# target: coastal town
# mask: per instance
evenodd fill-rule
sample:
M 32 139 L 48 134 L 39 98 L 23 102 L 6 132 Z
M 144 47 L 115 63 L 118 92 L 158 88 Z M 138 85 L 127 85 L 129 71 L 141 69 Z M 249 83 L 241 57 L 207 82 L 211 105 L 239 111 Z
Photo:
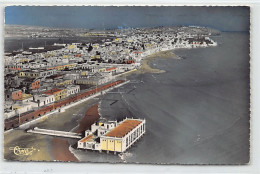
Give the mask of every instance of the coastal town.
M 21 50 L 5 53 L 5 72 L 4 76 L 5 94 L 4 114 L 5 124 L 5 130 L 11 129 L 19 126 L 21 123 L 21 118 L 30 113 L 55 103 L 59 103 L 69 98 L 77 96 L 91 89 L 95 89 L 100 86 L 119 80 L 123 80 L 122 76 L 127 73 L 137 70 L 140 68 L 145 57 L 164 51 L 172 50 L 178 48 L 190 48 L 214 46 L 218 45 L 210 37 L 211 34 L 207 28 L 193 27 L 180 27 L 176 28 L 144 28 L 116 30 L 113 34 L 113 38 L 105 39 L 98 43 L 73 43 L 69 44 L 55 43 L 48 47 L 48 51 L 45 47 L 31 47 L 27 50 Z M 94 32 L 84 34 L 93 37 L 108 34 L 105 32 Z M 22 121 L 24 123 L 39 116 L 36 115 L 31 118 Z M 17 125 L 13 121 L 14 119 L 19 122 Z M 42 116 L 46 114 L 45 112 L 38 115 Z
M 5 4 L 2 9 L 4 15 L 2 52 L 3 100 L 2 118 L 3 142 L 3 164 L 0 168 L 7 173 L 20 172 L 23 167 L 27 172 L 89 172 L 116 172 L 125 170 L 133 172 L 145 172 L 137 166 L 147 165 L 151 166 L 188 165 L 247 165 L 251 160 L 250 143 L 250 66 L 251 6 L 171 6 L 166 4 L 159 6 L 136 5 L 132 6 L 117 5 L 67 5 L 62 3 L 55 5 L 19 5 Z M 109 164 L 104 167 L 96 167 L 95 164 Z M 52 167 L 62 164 L 58 169 Z M 33 161 L 35 169 L 30 166 Z M 18 164 L 13 166 L 13 161 Z
M 31 46 L 27 49 L 20 49 L 5 53 L 4 86 L 5 84 L 4 125 L 5 131 L 11 131 L 29 124 L 29 130 L 27 125 L 26 133 L 32 133 L 78 139 L 77 144 L 77 149 L 80 149 L 103 152 L 102 151 L 118 153 L 123 153 L 145 134 L 145 119 L 141 118 L 127 118 L 127 114 L 124 120 L 109 120 L 97 117 L 80 128 L 76 133 L 57 130 L 44 129 L 33 126 L 35 121 L 55 113 L 61 113 L 70 108 L 97 96 L 106 94 L 109 91 L 130 82 L 126 77 L 131 73 L 161 73 L 165 71 L 151 68 L 147 62 L 148 57 L 161 57 L 174 56 L 178 59 L 182 59 L 170 52 L 175 49 L 216 46 L 218 44 L 210 38 L 217 33 L 207 28 L 199 27 L 158 27 L 156 28 L 137 28 L 102 31 L 85 31 L 82 33 L 77 33 L 77 36 L 95 38 L 97 42 L 87 42 L 55 43 L 51 45 L 36 47 Z M 88 110 L 85 115 L 94 108 L 95 112 L 99 112 L 97 103 Z M 33 36 L 42 35 L 41 31 L 37 33 L 33 32 Z

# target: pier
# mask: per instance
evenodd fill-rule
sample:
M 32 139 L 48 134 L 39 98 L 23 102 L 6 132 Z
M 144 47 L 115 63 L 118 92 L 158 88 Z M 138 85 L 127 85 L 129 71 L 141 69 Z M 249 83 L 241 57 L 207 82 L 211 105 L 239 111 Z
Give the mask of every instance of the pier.
M 46 135 L 55 136 L 69 138 L 81 139 L 82 138 L 81 135 L 82 134 L 70 132 L 60 131 L 47 129 L 43 129 L 35 127 L 35 128 L 27 130 L 28 133 L 33 133 Z

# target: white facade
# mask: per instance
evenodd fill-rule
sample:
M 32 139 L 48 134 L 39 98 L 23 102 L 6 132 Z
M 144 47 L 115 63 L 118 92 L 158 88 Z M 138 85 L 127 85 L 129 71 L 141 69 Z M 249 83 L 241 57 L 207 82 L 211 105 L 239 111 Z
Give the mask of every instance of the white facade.
M 69 85 L 67 88 L 67 96 L 79 93 L 80 91 L 80 86 L 78 85 Z
M 64 79 L 66 79 L 75 80 L 80 78 L 80 74 L 78 73 L 69 73 L 64 75 Z
M 114 122 L 116 121 L 101 123 L 103 122 L 96 123 L 91 126 L 91 130 L 86 130 L 85 133 L 85 137 L 82 139 L 78 141 L 78 148 L 83 149 L 103 151 L 119 152 L 123 152 L 127 150 L 129 148 L 138 140 L 145 134 L 145 120 L 139 119 L 130 119 L 126 118 L 126 119 L 120 122 L 121 123 Z M 95 141 L 99 138 L 99 142 Z
M 138 140 L 145 134 L 145 120 L 137 119 L 124 119 L 119 125 L 123 123 L 127 120 L 134 121 L 134 120 L 142 122 L 139 124 L 130 131 L 125 135 L 122 137 L 114 137 L 108 136 L 109 133 L 106 134 L 100 137 L 100 141 L 102 145 L 102 150 L 116 152 L 123 152 L 127 150 L 129 148 Z M 104 148 L 104 142 L 108 143 L 107 144 L 107 148 Z M 114 144 L 114 148 L 113 146 Z
M 37 104 L 33 102 L 29 102 L 25 103 L 17 103 L 12 106 L 13 109 L 11 111 L 4 113 L 4 119 L 7 119 L 17 115 L 22 114 L 31 110 L 36 107 Z
M 114 77 L 112 76 L 108 76 L 94 77 L 92 76 L 88 78 L 81 78 L 76 80 L 76 84 L 91 85 L 100 85 L 105 83 L 109 83 L 108 82 L 114 79 Z
M 57 72 L 57 70 L 55 69 L 49 69 L 51 70 L 42 71 L 40 72 L 39 77 L 48 77 L 56 74 Z
M 38 104 L 38 107 L 40 107 L 54 102 L 55 100 L 54 95 L 46 95 L 42 94 L 44 95 L 35 95 L 33 100 Z

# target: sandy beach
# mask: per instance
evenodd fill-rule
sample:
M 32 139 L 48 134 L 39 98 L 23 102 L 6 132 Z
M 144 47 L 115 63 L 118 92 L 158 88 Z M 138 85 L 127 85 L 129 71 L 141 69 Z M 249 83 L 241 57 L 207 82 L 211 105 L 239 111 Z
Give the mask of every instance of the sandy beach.
M 102 97 L 100 104 L 100 115 L 109 120 L 121 120 L 127 117 L 145 118 L 147 122 L 146 129 L 147 134 L 137 143 L 127 151 L 130 155 L 123 160 L 128 163 L 171 164 L 244 164 L 249 162 L 249 109 L 250 105 L 249 80 L 249 50 L 242 50 L 248 47 L 248 35 L 244 33 L 226 33 L 223 38 L 216 38 L 224 43 L 217 47 L 192 49 L 184 49 L 176 50 L 175 54 L 188 58 L 184 61 L 175 60 L 179 57 L 174 57 L 174 53 L 162 52 L 146 57 L 143 61 L 142 67 L 138 70 L 141 74 L 129 73 L 128 79 L 138 83 L 130 83 L 119 89 L 119 93 L 108 93 Z M 104 162 L 114 163 L 123 161 L 117 156 L 110 154 L 74 149 L 70 152 L 69 146 L 75 144 L 76 140 L 60 138 L 54 138 L 50 136 L 26 133 L 22 130 L 15 130 L 5 134 L 4 155 L 5 160 L 26 161 L 30 160 L 37 161 L 57 161 Z M 91 122 L 99 118 L 98 105 L 100 99 L 92 99 L 71 108 L 62 113 L 58 113 L 33 126 L 56 130 L 81 132 L 89 126 Z M 33 147 L 37 150 L 29 156 L 17 156 L 8 148 L 17 146 L 24 147 Z M 158 73 L 163 69 L 168 73 Z M 162 58 L 157 54 L 162 54 Z M 151 68 L 150 65 L 158 69 Z
M 87 111 L 85 114 L 85 115 L 81 120 L 78 127 L 74 132 L 78 133 L 82 133 L 87 129 L 94 123 L 98 120 L 100 116 L 98 112 L 98 104 L 94 104 L 96 105 L 91 106 Z
M 62 161 L 78 162 L 78 159 L 73 155 L 75 154 L 71 153 L 69 149 L 70 145 L 74 145 L 73 144 L 69 144 L 69 139 L 63 138 L 53 138 L 52 143 L 52 155 L 53 155 L 55 160 L 60 161 Z M 92 124 L 96 122 L 99 118 L 100 117 L 98 111 L 98 104 L 95 104 L 89 108 L 86 112 L 83 118 L 80 121 L 78 126 L 77 124 L 77 129 L 74 131 L 72 132 L 80 133 L 84 133 L 85 130 L 89 128 Z
M 17 161 L 50 161 L 53 159 L 51 154 L 49 152 L 48 146 L 48 142 L 46 141 L 50 140 L 50 137 L 46 137 L 34 134 L 29 135 L 24 132 L 24 130 L 14 130 L 16 131 L 9 132 L 4 134 L 4 159 L 10 161 L 8 160 Z M 10 150 L 10 148 L 14 147 L 17 146 L 21 148 L 30 148 L 32 147 L 36 149 L 31 155 L 20 156 L 14 154 L 13 150 Z
M 158 69 L 163 69 L 167 73 L 150 74 L 152 73 L 137 74 L 133 74 L 127 78 L 135 83 L 125 85 L 120 94 L 112 93 L 105 97 L 111 100 L 102 101 L 100 108 L 101 115 L 110 117 L 113 120 L 121 120 L 125 117 L 131 117 L 144 118 L 146 121 L 146 135 L 126 152 L 132 155 L 124 159 L 127 163 L 166 164 L 244 164 L 249 162 L 249 118 L 250 114 L 249 109 L 250 105 L 249 80 L 248 34 L 244 33 L 224 33 L 223 36 L 215 39 L 223 44 L 216 47 L 189 49 L 179 49 L 174 51 L 178 56 L 186 58 L 181 60 L 167 59 L 151 59 L 150 65 Z M 97 161 L 98 157 L 92 159 L 88 157 L 89 152 L 81 161 Z M 113 161 L 104 157 L 102 162 L 109 162 Z M 110 105 L 112 100 L 117 100 L 116 104 Z
M 67 139 L 57 138 L 53 138 L 52 143 L 52 155 L 53 155 L 55 160 L 59 161 L 74 162 L 78 162 L 78 160 L 69 150 L 69 148 L 70 144 L 69 144 Z
M 68 150 L 70 145 L 67 139 L 37 134 L 26 133 L 23 129 L 15 129 L 15 130 L 8 132 L 4 134 L 4 160 L 25 161 L 70 161 L 74 162 L 78 161 L 74 155 Z M 97 100 L 89 100 L 64 111 L 66 112 L 58 113 L 54 114 L 47 118 L 42 119 L 39 123 L 34 124 L 30 125 L 34 127 L 45 128 L 55 130 L 70 131 L 79 125 L 78 129 L 75 131 L 82 131 L 94 121 L 99 118 L 98 111 Z M 8 149 L 11 147 L 16 147 L 14 146 L 18 146 L 21 148 L 30 148 L 32 147 L 36 149 L 31 155 L 21 156 L 15 155 L 13 151 Z
M 36 134 L 29 134 L 22 130 L 14 130 L 5 134 L 4 156 L 6 160 L 29 161 L 50 161 L 54 160 L 59 161 L 67 161 L 78 162 L 77 158 L 68 150 L 70 145 L 67 139 L 42 135 Z M 46 128 L 56 130 L 69 131 L 73 130 L 75 132 L 80 133 L 85 131 L 92 124 L 98 120 L 100 116 L 98 112 L 98 104 L 96 103 L 86 101 L 86 102 L 80 104 L 69 109 L 62 113 L 54 114 L 49 117 L 42 118 L 40 122 L 32 125 L 38 127 L 42 128 Z M 166 58 L 174 59 L 178 59 L 180 58 L 171 51 L 161 51 L 148 56 L 143 59 L 141 67 L 133 73 L 162 73 L 166 71 L 150 67 L 149 62 L 155 59 L 159 58 L 168 59 Z M 9 147 L 13 147 L 17 145 L 21 147 L 33 147 L 37 150 L 28 156 L 18 156 L 13 154 Z M 85 108 L 84 105 L 92 105 Z M 76 111 L 81 112 L 78 116 Z
M 134 72 L 137 73 L 164 73 L 165 71 L 166 70 L 162 70 L 154 68 L 153 68 L 149 65 L 150 61 L 151 61 L 158 58 L 163 59 L 182 59 L 171 51 L 173 50 L 168 50 L 170 51 L 162 51 L 154 53 L 148 56 L 143 59 L 141 67 L 136 71 Z

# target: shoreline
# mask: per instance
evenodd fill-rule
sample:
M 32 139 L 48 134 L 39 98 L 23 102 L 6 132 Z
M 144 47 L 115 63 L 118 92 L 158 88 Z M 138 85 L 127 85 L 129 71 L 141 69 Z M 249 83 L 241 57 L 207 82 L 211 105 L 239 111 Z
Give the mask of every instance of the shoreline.
M 51 148 L 47 147 L 45 148 L 42 146 L 43 149 L 36 154 L 34 155 L 30 158 L 29 159 L 33 160 L 37 157 L 38 160 L 38 156 L 45 159 L 37 161 L 55 161 L 74 162 L 78 162 L 78 160 L 75 156 L 69 149 L 71 145 L 68 140 L 60 138 L 53 138 L 50 140 L 45 141 L 45 138 L 41 138 L 42 140 L 40 144 L 44 144 L 45 143 L 50 144 Z M 180 57 L 173 53 L 173 48 L 172 50 L 162 51 L 157 52 L 149 55 L 142 58 L 142 62 L 140 67 L 138 67 L 137 71 L 133 71 L 136 73 L 164 73 L 165 71 L 166 70 L 162 70 L 154 68 L 153 68 L 149 65 L 150 61 L 154 60 L 155 59 L 177 59 L 175 60 L 181 59 Z M 73 132 L 82 132 L 86 130 L 89 125 L 90 127 L 92 120 L 93 122 L 97 121 L 100 116 L 99 112 L 98 111 L 98 104 L 92 104 L 92 106 L 91 107 L 87 109 L 84 116 L 79 119 L 80 120 L 74 127 L 75 131 Z M 73 107 L 77 108 L 82 104 Z M 23 159 L 25 160 L 23 161 L 28 161 L 28 159 Z M 69 113 L 65 114 L 65 113 L 61 115 L 66 115 Z M 64 120 L 64 122 L 69 122 L 66 120 Z M 92 116 L 89 119 L 88 116 Z M 16 160 L 18 161 L 22 161 L 24 160 Z M 132 73 L 131 71 L 128 75 Z
M 52 146 L 51 148 L 52 150 L 52 154 L 54 158 L 55 161 L 68 162 L 79 162 L 79 161 L 75 156 L 74 154 L 69 151 L 70 144 L 69 143 L 67 139 L 64 139 L 56 137 L 54 138 L 53 138 L 51 142 Z
M 65 162 L 79 162 L 79 161 L 76 157 L 69 149 L 70 146 L 72 146 L 72 144 L 70 144 L 68 139 L 59 138 L 55 137 L 57 138 L 53 138 L 51 143 L 52 145 L 52 154 L 54 158 L 54 160 Z M 85 113 L 84 117 L 82 117 L 76 127 L 72 129 L 76 129 L 72 132 L 79 133 L 83 133 L 84 136 L 84 131 L 87 129 L 95 122 L 100 118 L 100 115 L 98 111 L 98 104 L 94 104 L 90 108 L 89 107 Z
M 82 118 L 77 126 L 77 129 L 72 132 L 79 133 L 85 133 L 83 132 L 87 129 L 100 118 L 100 115 L 98 111 L 98 104 L 95 104 L 91 106 L 86 112 L 84 117 Z
M 152 60 L 157 59 L 174 59 L 179 60 L 183 59 L 174 53 L 173 51 L 179 49 L 187 49 L 202 48 L 206 48 L 214 46 L 217 46 L 216 45 L 208 46 L 205 47 L 203 46 L 193 47 L 186 47 L 172 48 L 162 51 L 155 52 L 149 55 L 143 57 L 141 63 L 141 65 L 136 69 L 138 70 L 134 72 L 138 74 L 151 73 L 163 73 L 167 72 L 165 70 L 161 70 L 156 68 L 152 68 L 149 64 Z
M 42 135 L 38 134 L 31 134 L 25 133 L 23 129 L 19 129 L 9 132 L 4 135 L 4 145 L 3 156 L 4 160 L 9 161 L 39 161 L 39 162 L 43 161 L 47 162 L 51 161 L 66 162 L 78 162 L 78 159 L 74 155 L 74 154 L 69 151 L 70 144 L 69 143 L 69 139 L 62 138 Z M 63 113 L 56 113 L 51 117 L 49 117 L 35 124 L 35 126 L 57 130 L 69 131 L 73 128 L 77 127 L 79 123 L 77 120 L 81 121 L 84 116 L 76 115 L 80 108 L 82 108 L 80 112 L 84 112 L 83 115 L 94 105 L 96 104 L 96 101 L 88 100 L 72 107 L 72 108 Z M 22 148 L 29 148 L 33 147 L 37 150 L 28 156 L 17 156 L 8 148 L 18 146 Z M 90 107 L 85 106 L 91 104 Z
M 34 134 L 32 135 L 24 132 L 24 129 L 16 129 L 4 134 L 4 160 L 25 161 L 45 161 L 78 162 L 78 160 L 74 155 L 69 149 L 71 145 L 70 140 L 62 138 L 41 135 L 39 134 Z M 79 104 L 75 105 L 72 104 L 71 108 L 64 112 L 58 113 L 53 113 L 51 117 L 47 117 L 38 121 L 34 126 L 39 127 L 47 128 L 55 130 L 71 131 L 76 132 L 83 132 L 90 126 L 99 119 L 100 115 L 98 111 L 98 104 L 96 100 L 89 100 L 80 102 Z M 18 146 L 22 148 L 28 148 L 33 147 L 38 150 L 33 153 L 29 156 L 17 156 L 8 148 Z M 123 82 L 125 83 L 119 84 L 119 86 L 123 85 L 128 82 Z M 37 139 L 37 141 L 32 141 L 33 139 Z M 24 143 L 29 142 L 31 143 Z
M 152 68 L 149 64 L 152 60 L 157 59 L 173 59 L 180 60 L 181 58 L 171 51 L 175 50 L 173 49 L 169 50 L 156 52 L 147 56 L 143 58 L 141 65 L 137 70 L 135 73 L 143 74 L 144 73 L 163 73 L 167 72 L 165 70 L 161 70 L 156 68 Z

